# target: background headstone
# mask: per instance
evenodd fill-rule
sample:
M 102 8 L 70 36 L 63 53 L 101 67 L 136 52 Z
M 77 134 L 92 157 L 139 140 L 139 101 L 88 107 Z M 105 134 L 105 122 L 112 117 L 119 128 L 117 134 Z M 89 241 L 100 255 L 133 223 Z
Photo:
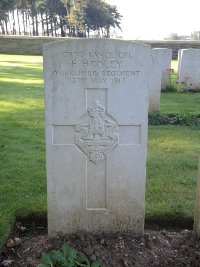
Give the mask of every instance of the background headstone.
M 194 230 L 199 238 L 200 236 L 200 157 L 199 159 L 198 171 L 197 180 L 196 197 L 194 213 Z
M 147 147 L 148 107 L 149 65 L 151 51 L 149 46 L 128 41 L 96 39 L 69 39 L 64 41 L 45 44 L 43 48 L 44 60 L 45 93 L 46 105 L 46 153 L 48 184 L 48 228 L 50 236 L 55 236 L 57 232 L 72 233 L 80 230 L 95 232 L 101 231 L 106 232 L 131 231 L 137 234 L 142 234 L 144 225 L 144 207 Z
M 179 89 L 185 90 L 192 89 L 200 89 L 200 49 L 196 49 L 190 48 L 192 49 L 183 49 L 179 50 L 178 55 L 179 62 L 178 63 L 178 77 Z
M 149 112 L 155 112 L 160 110 L 160 102 L 161 86 L 161 82 L 163 74 L 164 64 L 165 52 L 166 49 L 158 48 L 156 48 L 151 50 L 151 62 L 150 73 L 149 92 Z
M 172 68 L 171 67 L 172 55 L 172 49 L 163 48 L 162 51 L 162 55 L 161 66 L 162 70 L 161 81 L 161 90 L 166 90 L 169 85 L 169 74 L 168 69 Z

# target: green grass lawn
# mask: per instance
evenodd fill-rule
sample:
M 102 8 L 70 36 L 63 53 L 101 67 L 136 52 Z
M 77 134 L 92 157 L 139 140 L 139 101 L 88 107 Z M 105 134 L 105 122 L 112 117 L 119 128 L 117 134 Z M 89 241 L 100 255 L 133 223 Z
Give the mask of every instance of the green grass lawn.
M 0 239 L 0 247 L 8 233 L 16 216 L 22 217 L 34 213 L 41 214 L 46 212 L 46 185 L 45 162 L 44 118 L 43 82 L 42 79 L 42 57 L 0 55 L 0 148 Z
M 169 113 L 173 114 L 174 113 L 181 114 L 188 113 L 186 114 L 200 113 L 200 93 L 182 93 L 172 92 L 168 92 L 166 93 L 162 93 L 161 95 L 160 110 L 162 113 Z M 173 79 L 173 83 L 176 88 L 177 88 L 176 82 L 177 76 L 178 61 L 177 60 L 173 60 L 171 66 L 174 70 Z
M 150 126 L 149 129 L 148 155 L 147 176 L 146 207 L 146 215 L 149 217 L 170 217 L 193 218 L 193 213 L 196 185 L 198 162 L 198 158 L 200 154 L 200 129 L 194 129 L 187 127 L 166 125 L 168 126 Z
M 46 184 L 45 161 L 44 115 L 44 104 L 42 72 L 42 57 L 38 56 L 24 56 L 0 55 L 0 248 L 7 236 L 15 220 L 35 215 L 39 216 L 46 215 Z M 149 217 L 159 217 L 165 218 L 169 217 L 188 218 L 192 219 L 194 203 L 198 160 L 200 152 L 200 129 L 178 126 L 149 126 L 149 133 L 147 179 L 146 206 L 146 215 Z M 161 111 L 167 113 L 199 113 L 200 94 L 188 94 L 164 93 L 161 97 Z
M 200 93 L 178 93 L 174 92 L 172 93 L 166 92 L 168 93 L 163 93 L 161 94 L 160 111 L 163 113 L 169 113 L 174 114 L 172 113 L 183 114 L 192 114 L 196 113 L 200 114 Z
M 171 64 L 171 68 L 175 69 L 173 70 L 177 72 L 178 68 L 178 60 L 172 60 Z

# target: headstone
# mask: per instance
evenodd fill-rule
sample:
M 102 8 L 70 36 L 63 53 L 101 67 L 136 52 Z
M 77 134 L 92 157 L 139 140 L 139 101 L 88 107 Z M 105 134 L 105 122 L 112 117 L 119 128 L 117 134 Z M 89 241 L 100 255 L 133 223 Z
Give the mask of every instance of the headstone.
M 179 90 L 183 90 L 187 91 L 191 89 L 194 90 L 199 90 L 200 88 L 200 49 L 197 49 L 191 48 L 189 49 L 181 49 L 178 53 L 179 58 L 178 67 L 178 78 Z
M 169 85 L 169 69 L 171 68 L 172 54 L 172 49 L 164 48 L 162 48 L 162 55 L 161 66 L 162 70 L 161 83 L 161 90 L 163 90 L 165 91 Z
M 163 72 L 163 64 L 164 66 L 163 60 L 165 53 L 165 49 L 160 48 L 156 48 L 151 50 L 151 70 L 149 88 L 149 112 L 155 112 L 160 110 L 160 101 L 161 87 L 161 83 Z
M 200 159 L 199 157 L 199 162 L 198 171 L 197 180 L 196 197 L 194 213 L 194 230 L 199 238 L 200 236 Z
M 46 110 L 46 152 L 48 187 L 48 230 L 50 236 L 55 236 L 58 232 L 64 234 L 79 231 L 104 232 L 131 231 L 139 235 L 143 233 L 144 221 L 144 206 L 147 146 L 148 89 L 149 75 L 150 47 L 146 45 L 127 41 L 98 39 L 69 39 L 43 45 Z
M 177 79 L 179 74 L 180 69 L 180 65 L 182 52 L 182 49 L 179 49 L 178 52 L 178 60 L 177 73 Z

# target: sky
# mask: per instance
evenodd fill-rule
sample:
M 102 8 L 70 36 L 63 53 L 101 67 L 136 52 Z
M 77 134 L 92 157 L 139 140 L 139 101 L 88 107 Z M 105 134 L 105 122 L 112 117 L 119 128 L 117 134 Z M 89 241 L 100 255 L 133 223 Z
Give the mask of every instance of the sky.
M 125 39 L 162 39 L 166 36 L 171 33 L 176 33 L 179 35 L 190 35 L 191 32 L 200 30 L 200 0 L 191 0 L 187 1 L 181 0 L 106 0 L 106 2 L 112 5 L 116 5 L 118 10 L 123 17 L 121 21 L 121 24 L 123 31 L 121 34 L 119 31 L 118 35 L 120 35 Z

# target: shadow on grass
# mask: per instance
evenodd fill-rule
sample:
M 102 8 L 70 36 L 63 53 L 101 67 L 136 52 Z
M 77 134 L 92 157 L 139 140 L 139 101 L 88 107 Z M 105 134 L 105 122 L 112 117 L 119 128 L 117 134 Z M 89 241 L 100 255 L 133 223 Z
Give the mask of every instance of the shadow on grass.
M 41 81 L 41 83 L 43 83 L 42 76 L 42 70 L 39 68 L 30 68 L 29 66 L 28 70 L 26 67 L 21 67 L 21 66 L 13 68 L 12 66 L 4 66 L 1 71 L 1 81 L 3 81 L 6 79 L 8 79 L 8 83 L 12 84 L 13 83 L 18 79 L 23 81 L 21 81 L 22 84 L 27 80 L 28 83 L 28 79 Z

